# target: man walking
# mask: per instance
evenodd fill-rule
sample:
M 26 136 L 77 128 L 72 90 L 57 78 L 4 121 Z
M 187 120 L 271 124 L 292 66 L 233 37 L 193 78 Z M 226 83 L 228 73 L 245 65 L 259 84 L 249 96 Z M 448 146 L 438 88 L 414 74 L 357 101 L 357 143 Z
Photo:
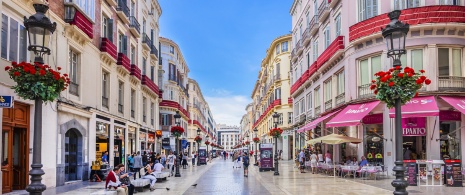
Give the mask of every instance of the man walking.
M 136 174 L 139 173 L 139 178 L 141 178 L 140 169 L 143 167 L 142 158 L 140 154 L 140 151 L 138 151 L 136 156 L 133 158 L 134 162 L 133 166 L 134 176 L 134 181 L 136 178 Z
M 248 153 L 244 153 L 243 156 L 242 161 L 243 159 L 244 171 L 244 177 L 248 177 L 248 173 L 249 159 Z
M 304 150 L 301 150 L 301 152 L 299 154 L 300 170 L 301 173 L 306 173 L 304 172 L 305 162 L 305 155 Z
M 170 176 L 173 176 L 174 169 L 174 165 L 175 163 L 176 157 L 173 153 L 172 151 L 171 151 L 167 158 L 167 162 L 168 168 L 170 171 Z

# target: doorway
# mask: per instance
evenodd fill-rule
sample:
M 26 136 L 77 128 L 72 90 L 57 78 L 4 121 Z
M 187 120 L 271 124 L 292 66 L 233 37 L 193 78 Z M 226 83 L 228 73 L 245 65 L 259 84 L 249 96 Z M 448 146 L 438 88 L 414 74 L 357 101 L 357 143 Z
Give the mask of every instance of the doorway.
M 77 180 L 81 179 L 80 178 L 78 174 L 78 168 L 80 164 L 79 162 L 82 162 L 82 158 L 81 160 L 82 155 L 80 151 L 81 151 L 81 136 L 79 132 L 75 129 L 71 129 L 66 132 L 65 137 L 65 182 Z

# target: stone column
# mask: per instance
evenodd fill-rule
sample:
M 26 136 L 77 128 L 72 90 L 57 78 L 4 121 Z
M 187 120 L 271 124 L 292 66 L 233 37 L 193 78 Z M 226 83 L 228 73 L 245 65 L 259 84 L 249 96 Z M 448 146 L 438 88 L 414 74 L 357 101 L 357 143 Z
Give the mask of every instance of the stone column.
M 440 138 L 440 134 L 439 132 L 440 128 L 439 121 L 439 116 L 435 117 L 427 117 L 427 133 L 426 137 L 424 137 L 426 140 L 426 152 L 427 160 L 439 160 L 441 159 L 440 154 L 440 142 L 435 140 Z
M 392 170 L 394 166 L 395 156 L 395 149 L 394 140 L 395 142 L 394 119 L 389 118 L 389 111 L 390 110 L 385 107 L 383 114 L 383 135 L 385 139 L 384 141 L 383 139 L 384 145 L 384 150 L 383 157 L 385 168 L 387 165 L 387 169 L 388 173 L 392 173 Z

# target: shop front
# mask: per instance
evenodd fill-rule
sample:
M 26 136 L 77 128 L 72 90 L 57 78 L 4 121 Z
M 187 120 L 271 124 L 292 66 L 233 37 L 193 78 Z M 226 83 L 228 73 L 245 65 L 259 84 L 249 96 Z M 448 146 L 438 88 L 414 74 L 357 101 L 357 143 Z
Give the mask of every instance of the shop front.
M 136 147 L 136 128 L 134 127 L 129 126 L 128 129 L 128 142 L 127 151 L 131 154 L 135 153 L 137 152 Z
M 141 154 L 146 150 L 147 146 L 146 147 L 147 141 L 147 134 L 146 130 L 142 129 L 141 128 L 139 132 L 139 136 L 140 148 Z
M 148 136 L 147 145 L 148 145 L 147 150 L 151 152 L 154 152 L 155 150 L 155 132 L 148 132 Z
M 110 124 L 105 122 L 99 121 L 97 121 L 96 124 L 96 158 L 97 160 L 101 160 L 104 153 L 108 151 L 109 151 L 109 139 L 110 135 L 109 132 L 110 128 Z
M 164 154 L 168 155 L 170 151 L 172 151 L 170 144 L 170 138 L 163 138 L 162 141 L 162 152 L 164 152 Z
M 371 114 L 373 115 L 368 115 L 364 117 L 362 121 L 363 125 L 363 134 L 365 139 L 363 139 L 363 149 L 364 149 L 363 153 L 367 160 L 371 164 L 379 164 L 384 165 L 384 152 L 385 142 L 383 126 L 383 114 Z
M 113 152 L 113 156 L 114 166 L 116 166 L 125 162 L 125 128 L 119 126 L 115 126 L 114 129 L 114 137 Z

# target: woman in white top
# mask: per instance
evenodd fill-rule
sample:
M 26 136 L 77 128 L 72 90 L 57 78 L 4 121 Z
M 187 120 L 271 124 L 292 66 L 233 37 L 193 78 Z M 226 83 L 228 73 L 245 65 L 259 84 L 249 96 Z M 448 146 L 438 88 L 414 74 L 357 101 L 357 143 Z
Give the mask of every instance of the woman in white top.
M 312 174 L 314 174 L 317 164 L 318 157 L 317 156 L 315 153 L 312 153 L 310 157 L 312 172 Z
M 318 152 L 318 161 L 319 163 L 323 163 L 324 161 L 323 154 L 320 152 Z

